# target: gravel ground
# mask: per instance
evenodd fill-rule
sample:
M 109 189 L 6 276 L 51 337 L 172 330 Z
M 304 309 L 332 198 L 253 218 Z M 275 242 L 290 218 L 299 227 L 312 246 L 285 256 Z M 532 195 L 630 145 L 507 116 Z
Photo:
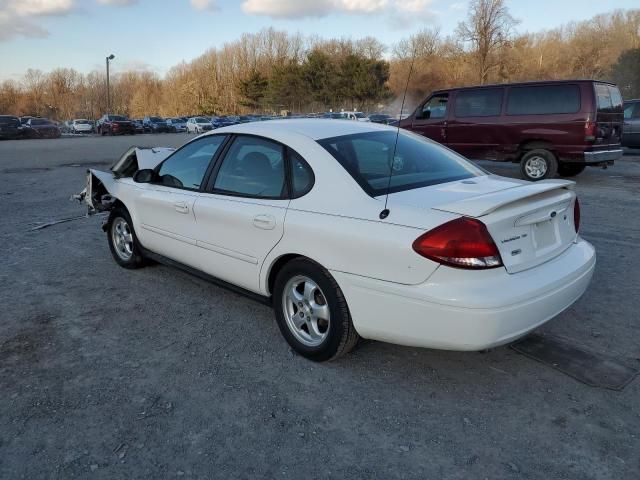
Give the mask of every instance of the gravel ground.
M 553 369 L 526 358 L 505 347 L 485 353 L 462 353 L 408 348 L 369 341 L 336 363 L 314 364 L 293 354 L 279 333 L 270 308 L 160 264 L 132 272 L 118 267 L 111 257 L 97 216 L 32 231 L 34 225 L 85 213 L 69 196 L 82 190 L 87 166 L 105 168 L 130 145 L 177 146 L 185 142 L 186 134 L 110 138 L 91 137 L 0 142 L 0 242 L 0 478 L 203 478 L 526 479 L 637 479 L 640 471 L 640 378 L 619 392 L 589 387 Z M 542 329 L 640 367 L 640 320 L 636 301 L 640 287 L 640 202 L 640 156 L 628 155 L 609 170 L 588 169 L 577 178 L 582 207 L 582 234 L 598 248 L 598 267 L 585 297 Z M 517 166 L 482 162 L 495 173 L 516 177 Z

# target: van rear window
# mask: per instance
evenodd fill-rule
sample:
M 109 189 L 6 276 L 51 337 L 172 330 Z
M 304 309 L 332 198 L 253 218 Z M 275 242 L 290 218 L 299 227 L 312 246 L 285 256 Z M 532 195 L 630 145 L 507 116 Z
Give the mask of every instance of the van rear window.
M 508 115 L 525 115 L 556 114 L 575 113 L 579 112 L 581 107 L 580 92 L 578 85 L 541 85 L 539 86 L 533 86 L 511 87 L 508 96 L 506 111 Z
M 623 103 L 621 95 L 617 86 L 597 83 L 594 86 L 596 95 L 598 112 L 604 112 L 611 113 L 618 112 L 618 113 L 623 111 Z

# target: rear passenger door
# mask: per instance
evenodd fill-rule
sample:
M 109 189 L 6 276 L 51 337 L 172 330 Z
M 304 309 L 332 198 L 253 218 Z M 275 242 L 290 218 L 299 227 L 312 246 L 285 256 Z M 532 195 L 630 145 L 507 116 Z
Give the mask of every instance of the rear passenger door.
M 285 214 L 290 201 L 287 186 L 287 150 L 284 145 L 257 136 L 237 135 L 217 164 L 206 193 L 200 194 L 195 203 L 195 213 L 197 221 L 197 244 L 202 253 L 201 269 L 216 277 L 255 292 L 259 292 L 259 270 L 268 253 L 273 249 L 283 236 Z
M 431 96 L 416 112 L 411 125 L 411 130 L 415 132 L 442 144 L 446 144 L 447 140 L 447 118 L 449 93 L 439 93 Z
M 447 128 L 447 146 L 468 158 L 475 159 L 497 159 L 500 147 L 503 142 L 502 131 L 500 127 L 504 88 L 498 87 L 494 88 L 464 89 L 456 91 L 452 113 Z

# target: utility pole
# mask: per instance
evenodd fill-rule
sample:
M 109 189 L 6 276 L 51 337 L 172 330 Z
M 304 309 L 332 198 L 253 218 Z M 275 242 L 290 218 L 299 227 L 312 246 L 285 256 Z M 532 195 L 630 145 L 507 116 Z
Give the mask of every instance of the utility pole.
M 110 54 L 110 55 L 106 57 L 106 87 L 107 93 L 106 91 L 107 103 L 107 109 L 106 113 L 110 115 L 110 81 L 109 62 L 115 58 L 114 54 Z

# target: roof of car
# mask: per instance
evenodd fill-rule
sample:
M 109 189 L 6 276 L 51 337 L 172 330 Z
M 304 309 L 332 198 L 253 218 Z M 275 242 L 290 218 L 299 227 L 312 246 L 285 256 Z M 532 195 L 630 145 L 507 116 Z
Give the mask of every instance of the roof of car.
M 544 85 L 564 84 L 587 83 L 601 83 L 611 85 L 616 85 L 612 83 L 605 81 L 589 79 L 568 79 L 564 80 L 552 80 L 530 81 L 504 83 L 500 83 L 480 85 L 473 85 L 434 90 L 433 93 L 447 92 L 457 90 L 504 87 L 519 86 Z
M 304 118 L 302 119 L 293 119 L 273 120 L 266 122 L 253 122 L 230 126 L 214 130 L 212 133 L 223 133 L 221 132 L 252 134 L 259 135 L 267 135 L 275 131 L 287 131 L 292 132 L 317 140 L 339 136 L 355 134 L 383 130 L 395 130 L 389 126 L 368 122 L 359 122 L 348 120 L 318 119 L 312 118 Z

